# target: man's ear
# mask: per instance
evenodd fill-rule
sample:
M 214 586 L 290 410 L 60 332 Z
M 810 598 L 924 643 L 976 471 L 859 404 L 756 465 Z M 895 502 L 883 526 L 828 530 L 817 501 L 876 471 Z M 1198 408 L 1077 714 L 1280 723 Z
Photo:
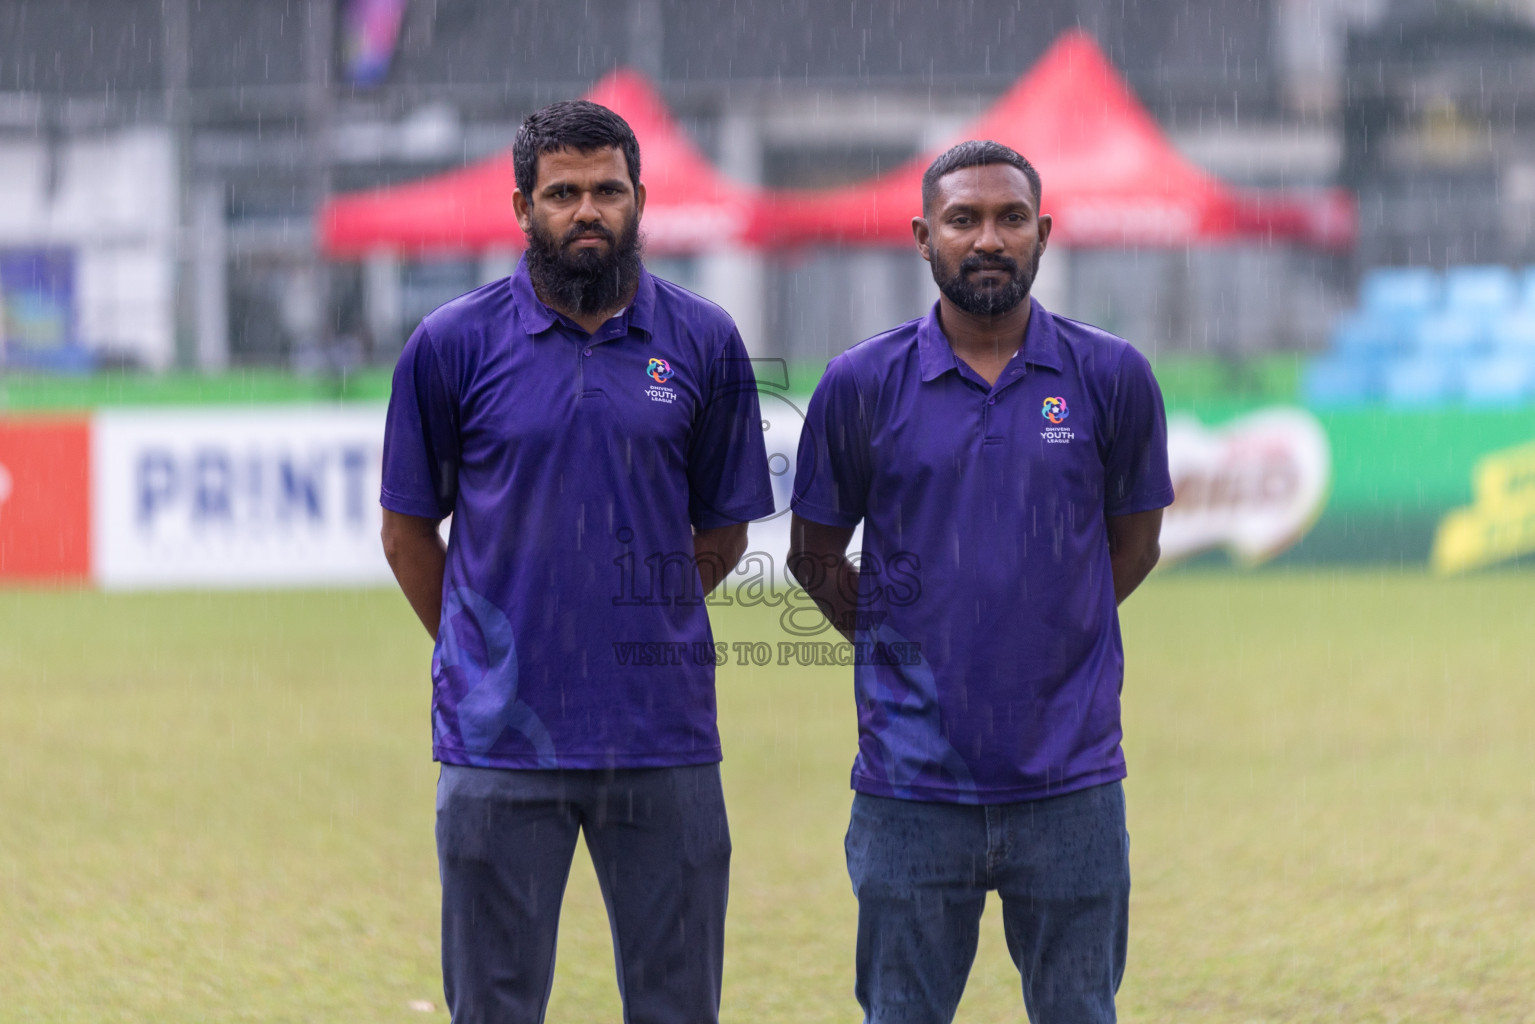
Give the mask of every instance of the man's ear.
M 1047 244 L 1053 227 L 1053 219 L 1051 215 L 1047 214 L 1041 214 L 1038 219 L 1038 223 L 1040 242 L 1041 252 Z
M 640 182 L 636 188 L 636 216 L 640 218 L 643 214 L 646 201 L 646 189 L 644 183 Z
M 913 234 L 919 253 L 924 260 L 931 262 L 930 237 L 930 231 L 927 221 L 921 217 L 913 217 L 911 224 Z
M 531 205 L 528 199 L 520 189 L 514 189 L 512 196 L 512 203 L 516 220 L 525 235 L 531 231 Z

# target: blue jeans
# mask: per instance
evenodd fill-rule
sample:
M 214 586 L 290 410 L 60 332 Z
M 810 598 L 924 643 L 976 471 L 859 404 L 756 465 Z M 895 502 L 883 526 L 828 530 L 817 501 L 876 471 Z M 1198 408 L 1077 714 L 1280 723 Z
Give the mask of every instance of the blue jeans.
M 718 1018 L 723 958 L 723 936 L 731 849 L 718 764 L 689 767 L 600 771 L 515 771 L 443 765 L 438 787 L 436 828 L 442 889 L 442 953 L 445 993 L 454 1024 L 534 1024 L 543 1020 L 552 981 L 560 907 L 579 832 L 584 832 L 607 909 L 626 1024 L 713 1024 Z
M 855 795 L 846 844 L 848 868 L 859 905 L 856 994 L 868 1024 L 919 1022 L 945 1024 L 953 1020 L 974 958 L 986 893 L 995 889 L 1001 900 L 1007 947 L 1019 971 L 1027 1014 L 1034 1024 L 1107 1024 L 1116 1020 L 1114 1000 L 1126 963 L 1129 873 L 1123 790 L 1118 782 L 1051 798 L 1001 805 L 958 805 Z

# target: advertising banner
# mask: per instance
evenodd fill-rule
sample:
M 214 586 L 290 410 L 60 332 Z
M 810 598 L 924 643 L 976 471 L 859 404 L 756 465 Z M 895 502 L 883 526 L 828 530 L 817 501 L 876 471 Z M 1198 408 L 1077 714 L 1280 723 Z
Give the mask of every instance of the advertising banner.
M 1191 416 L 1172 416 L 1168 423 L 1169 464 L 1176 498 L 1164 515 L 1160 544 L 1165 564 L 1208 550 L 1222 547 L 1236 563 L 1252 566 L 1269 560 L 1298 542 L 1318 519 L 1326 501 L 1331 478 L 1331 448 L 1321 423 L 1310 413 L 1300 408 L 1272 407 L 1241 416 L 1218 427 L 1207 427 Z
M 1473 471 L 1473 505 L 1453 511 L 1444 517 L 1437 529 L 1430 565 L 1441 574 L 1454 574 L 1535 554 L 1535 441 L 1492 453 L 1479 460 Z
M 1331 446 L 1323 425 L 1312 413 L 1297 407 L 1272 406 L 1247 412 L 1211 428 L 1189 414 L 1170 416 L 1168 427 L 1169 464 L 1177 498 L 1164 517 L 1161 539 L 1164 565 L 1212 550 L 1224 550 L 1237 565 L 1255 566 L 1280 555 L 1302 540 L 1323 513 L 1332 480 Z M 789 544 L 789 512 L 797 448 L 806 397 L 789 398 L 763 390 L 760 398 L 778 515 L 751 525 L 749 551 L 766 553 L 781 562 Z M 858 552 L 861 541 L 861 525 L 848 550 Z
M 1300 540 L 1273 560 L 1278 564 L 1432 566 L 1440 572 L 1457 572 L 1510 563 L 1535 555 L 1535 522 L 1530 522 L 1529 445 L 1535 441 L 1535 406 L 1477 409 L 1449 406 L 1424 409 L 1361 408 L 1314 413 L 1331 448 L 1332 480 L 1321 515 Z M 1253 411 L 1234 409 L 1220 416 L 1201 415 L 1205 422 L 1225 425 Z
M 89 579 L 91 567 L 90 532 L 90 424 L 86 418 L 0 419 L 0 582 L 79 583 Z
M 381 514 L 379 504 L 384 407 L 275 407 L 248 410 L 106 411 L 94 417 L 93 519 L 96 581 L 107 589 L 375 584 L 393 580 L 380 545 Z
M 199 409 L 106 410 L 86 417 L 0 417 L 0 583 L 94 583 L 108 589 L 360 585 L 392 585 L 392 576 L 381 553 L 379 495 L 384 410 L 382 404 Z M 1535 409 L 1311 412 L 1286 405 L 1173 411 L 1169 414 L 1169 455 L 1177 499 L 1163 518 L 1163 563 L 1418 565 L 1451 574 L 1535 559 Z M 731 580 L 738 584 L 785 586 L 792 482 L 805 397 L 765 388 L 760 395 L 777 514 L 751 525 L 748 558 Z
M 790 544 L 791 502 L 798 444 L 809 396 L 790 396 L 763 388 L 759 393 L 769 471 L 773 488 L 775 515 L 753 522 L 749 527 L 748 552 L 756 560 L 744 563 L 738 571 L 743 577 L 748 573 L 764 577 L 772 573 L 778 584 L 787 585 L 791 582 L 787 574 L 785 560 Z M 849 547 L 849 551 L 859 551 L 861 544 L 861 524 Z
M 343 12 L 342 51 L 347 80 L 355 85 L 370 86 L 383 82 L 387 77 L 404 18 L 407 0 L 348 0 Z
M 0 348 L 6 345 L 35 350 L 55 349 L 76 342 L 75 263 L 72 250 L 54 248 L 0 249 Z

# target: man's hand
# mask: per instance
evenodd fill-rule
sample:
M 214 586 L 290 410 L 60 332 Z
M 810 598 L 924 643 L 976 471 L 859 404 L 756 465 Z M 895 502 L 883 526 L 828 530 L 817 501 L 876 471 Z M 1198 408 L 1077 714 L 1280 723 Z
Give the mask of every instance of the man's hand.
M 722 527 L 704 530 L 695 530 L 693 537 L 695 562 L 705 596 L 711 593 L 736 566 L 746 549 L 748 536 L 748 523 L 739 523 Z
M 845 556 L 854 528 L 831 526 L 814 522 L 793 514 L 791 522 L 791 545 L 787 561 L 789 570 L 836 629 L 851 643 L 855 640 L 859 574 Z
M 383 512 L 383 526 L 381 534 L 385 556 L 406 598 L 432 638 L 436 640 L 440 621 L 446 549 L 438 531 L 440 520 L 411 516 L 394 512 L 386 508 Z
M 1139 585 L 1156 565 L 1160 557 L 1159 536 L 1163 513 L 1162 508 L 1128 515 L 1107 517 L 1106 522 L 1112 573 L 1116 603 L 1122 603 Z

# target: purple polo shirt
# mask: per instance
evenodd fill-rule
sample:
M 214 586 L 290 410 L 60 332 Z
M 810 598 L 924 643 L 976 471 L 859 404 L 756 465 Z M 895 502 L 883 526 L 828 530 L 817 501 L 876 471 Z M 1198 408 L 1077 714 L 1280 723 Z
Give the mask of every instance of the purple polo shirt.
M 1161 397 L 1147 361 L 1127 341 L 1050 313 L 1033 301 L 1025 342 L 993 387 L 956 358 L 939 324 L 938 310 L 854 346 L 831 362 L 811 401 L 799 448 L 793 509 L 803 518 L 838 527 L 864 523 L 854 677 L 861 738 L 851 780 L 856 790 L 881 796 L 971 804 L 1011 802 L 1061 794 L 1125 777 L 1119 706 L 1123 659 L 1104 518 L 1160 508 L 1172 502 Z
M 452 514 L 439 634 L 432 662 L 433 757 L 445 763 L 500 768 L 625 768 L 703 764 L 719 760 L 711 630 L 692 558 L 692 528 L 715 528 L 772 514 L 773 504 L 753 372 L 735 324 L 718 306 L 643 272 L 631 306 L 590 335 L 536 298 L 524 262 L 513 275 L 461 296 L 426 317 L 407 343 L 394 375 L 385 436 L 382 505 L 399 513 L 436 519 Z

